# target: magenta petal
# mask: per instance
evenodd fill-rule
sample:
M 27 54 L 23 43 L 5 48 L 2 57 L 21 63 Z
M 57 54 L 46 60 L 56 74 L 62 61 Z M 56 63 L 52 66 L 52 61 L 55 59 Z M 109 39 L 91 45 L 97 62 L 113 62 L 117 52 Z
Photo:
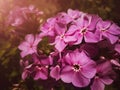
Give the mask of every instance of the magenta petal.
M 74 35 L 72 36 L 65 36 L 64 40 L 66 43 L 75 42 L 77 39 Z
M 85 42 L 90 42 L 94 43 L 98 42 L 100 37 L 94 33 L 90 32 L 86 32 L 84 36 Z
M 27 42 L 23 42 L 17 47 L 21 50 L 26 50 L 27 51 L 29 47 L 29 43 Z
M 35 80 L 41 79 L 46 80 L 47 78 L 48 73 L 47 69 L 43 68 L 40 69 L 42 70 L 36 71 L 36 73 L 34 79 Z
M 22 58 L 23 58 L 29 54 L 30 54 L 30 53 L 26 51 L 22 51 L 20 54 Z
M 91 90 L 104 90 L 105 86 L 99 79 L 98 77 L 98 79 L 94 79 L 94 81 L 92 85 L 91 86 Z
M 65 66 L 61 72 L 61 76 L 60 76 L 62 81 L 67 82 L 65 83 L 69 83 L 72 82 L 72 78 L 74 73 L 71 66 Z
M 109 77 L 105 76 L 99 79 L 105 84 L 108 85 L 112 84 L 113 80 Z
M 25 70 L 22 74 L 22 79 L 25 80 L 28 76 L 29 75 L 29 71 Z
M 51 77 L 56 79 L 57 80 L 61 79 L 60 78 L 60 67 L 58 65 L 53 68 L 52 69 L 50 72 L 50 75 Z
M 60 38 L 56 40 L 55 48 L 60 52 L 64 50 L 64 48 L 68 45 L 63 41 L 64 40 Z
M 56 22 L 55 26 L 55 30 L 58 35 L 60 35 L 64 33 L 65 33 L 66 29 L 65 25 L 61 23 L 59 23 L 57 24 Z
M 116 43 L 118 40 L 119 38 L 120 37 L 111 35 L 108 37 L 112 44 Z
M 97 25 L 97 29 L 102 30 L 104 30 L 110 27 L 111 23 L 110 21 L 103 21 L 102 19 L 98 21 Z
M 84 87 L 89 85 L 90 81 L 90 79 L 84 77 L 80 72 L 76 72 L 76 74 L 75 72 L 72 78 L 72 84 L 77 87 Z
M 87 64 L 83 65 L 81 71 L 82 75 L 88 78 L 93 78 L 95 76 L 96 72 L 96 65 L 94 61 L 90 60 Z
M 112 70 L 112 67 L 110 62 L 108 61 L 105 62 L 98 65 L 97 66 L 97 72 L 102 72 L 101 75 L 104 76 L 111 74 Z
M 79 28 L 75 25 L 72 25 L 72 27 L 71 25 L 69 29 L 66 33 L 66 35 L 70 35 L 75 33 Z
M 35 39 L 33 45 L 34 46 L 36 46 L 37 48 L 38 43 L 43 39 L 37 35 L 36 34 Z
M 83 35 L 81 33 L 77 32 L 76 32 L 75 36 L 77 37 L 77 41 L 73 44 L 76 45 L 81 43 L 83 39 Z
M 72 61 L 73 57 L 72 59 L 71 53 L 67 53 L 65 57 L 64 58 L 66 64 L 72 65 L 73 64 Z
M 116 35 L 120 35 L 120 26 L 119 28 L 116 24 L 112 24 L 110 28 L 108 29 L 109 33 Z
M 79 52 L 76 58 L 77 62 L 78 60 L 80 65 L 84 65 L 88 63 L 90 59 L 89 58 L 83 51 L 80 53 Z
M 113 35 L 107 32 L 102 34 L 104 35 L 104 36 L 109 39 L 112 44 L 115 44 L 113 43 L 117 42 L 118 38 L 118 36 Z
M 27 36 L 26 34 L 25 40 L 31 44 L 34 42 L 34 35 L 32 34 L 28 34 Z
M 70 17 L 74 19 L 79 17 L 81 13 L 82 12 L 80 12 L 77 10 L 68 9 L 68 11 L 67 12 Z

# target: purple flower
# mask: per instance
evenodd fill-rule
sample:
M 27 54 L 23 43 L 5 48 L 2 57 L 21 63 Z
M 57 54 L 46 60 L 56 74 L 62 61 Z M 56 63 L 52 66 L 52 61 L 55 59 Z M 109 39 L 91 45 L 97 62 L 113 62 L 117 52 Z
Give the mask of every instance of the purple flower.
M 72 83 L 74 86 L 79 87 L 83 87 L 88 86 L 89 82 L 90 84 L 90 79 L 93 78 L 96 72 L 96 68 L 95 67 L 96 65 L 94 61 L 92 61 L 89 57 L 88 58 L 84 52 L 79 52 L 77 49 L 76 51 L 69 53 L 67 53 L 63 60 L 64 60 L 64 64 L 61 72 L 61 77 L 62 81 L 66 82 L 67 83 Z
M 27 15 L 31 13 L 32 14 L 34 14 L 38 16 L 39 15 L 43 14 L 43 12 L 36 9 L 34 9 L 36 8 L 32 5 L 28 7 L 24 7 L 22 8 L 18 7 L 14 9 L 11 11 L 10 10 L 10 14 L 9 14 L 7 23 L 13 26 L 19 26 L 25 22 L 25 21 L 29 19 Z
M 104 90 L 105 86 L 105 85 L 109 85 L 114 81 L 110 78 L 112 78 L 111 75 L 112 77 L 114 73 L 112 69 L 111 63 L 108 61 L 101 63 L 97 65 L 97 72 L 93 82 L 91 86 L 91 90 Z
M 80 17 L 83 12 L 81 12 L 77 10 L 68 9 L 67 13 L 72 20 L 74 20 Z
M 80 44 L 84 38 L 85 42 L 90 42 L 95 43 L 99 41 L 99 37 L 100 36 L 96 35 L 95 28 L 95 26 L 97 22 L 99 19 L 99 17 L 94 15 L 90 15 L 83 13 L 80 18 L 78 18 L 75 22 L 74 20 L 74 24 L 70 26 L 69 30 L 68 30 L 67 34 L 73 36 L 71 37 L 76 37 L 77 39 L 75 43 L 73 44 Z
M 98 30 L 100 35 L 100 40 L 103 40 L 105 38 L 109 39 L 112 44 L 116 42 L 118 39 L 118 35 L 120 35 L 120 27 L 119 27 L 115 24 L 109 21 L 104 21 L 101 19 L 100 21 L 99 19 L 99 23 L 98 21 L 96 28 L 97 28 L 97 32 Z
M 68 44 L 73 42 L 77 40 L 76 39 L 75 37 L 70 37 L 72 36 L 67 35 L 67 29 L 66 25 L 65 25 L 61 23 L 57 24 L 59 25 L 56 25 L 57 30 L 56 28 L 56 34 L 57 34 L 55 38 L 55 40 L 53 44 L 55 44 L 55 48 L 60 52 L 62 52 L 64 49 Z
M 27 64 L 24 68 L 24 70 L 22 74 L 22 79 L 25 79 L 29 76 L 33 77 L 35 81 L 36 80 L 41 79 L 46 80 L 48 77 L 48 68 L 50 64 L 50 61 L 48 57 L 42 56 L 36 56 L 34 53 L 33 56 L 32 62 L 28 61 L 30 64 Z
M 24 58 L 26 56 L 30 54 L 37 53 L 37 46 L 40 41 L 41 41 L 41 37 L 40 39 L 37 35 L 35 36 L 31 34 L 28 34 L 27 36 L 26 34 L 25 41 L 24 41 L 17 47 L 23 52 L 20 53 L 22 58 Z
M 38 10 L 38 9 L 31 5 L 32 6 L 24 7 L 16 7 L 12 10 L 10 12 L 7 18 L 8 19 L 6 23 L 8 23 L 6 24 L 15 28 L 13 29 L 15 34 L 19 35 L 23 35 L 22 36 L 27 34 L 30 33 L 36 33 L 39 28 L 40 24 L 42 20 L 41 18 L 40 18 L 43 13 L 43 12 Z
M 55 36 L 55 30 L 56 18 L 50 18 L 46 21 L 47 22 L 43 24 L 40 29 L 42 32 L 43 35 L 44 33 L 44 36 Z
M 63 12 L 58 14 L 57 16 L 57 20 L 60 22 L 65 23 L 63 24 L 68 24 L 74 21 L 75 21 L 75 19 L 79 18 L 82 14 L 84 12 L 81 12 L 77 10 L 68 9 L 67 13 L 65 13 Z

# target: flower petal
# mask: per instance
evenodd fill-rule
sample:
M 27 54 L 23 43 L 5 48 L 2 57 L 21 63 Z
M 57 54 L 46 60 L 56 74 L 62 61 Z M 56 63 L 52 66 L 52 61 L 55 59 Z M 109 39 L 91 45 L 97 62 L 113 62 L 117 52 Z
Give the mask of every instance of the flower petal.
M 71 66 L 65 66 L 61 72 L 61 76 L 60 76 L 62 81 L 67 82 L 65 83 L 69 83 L 72 82 L 72 78 L 74 73 Z
M 90 81 L 90 79 L 84 77 L 80 72 L 76 72 L 76 74 L 75 72 L 72 78 L 72 84 L 77 87 L 85 87 L 89 85 Z
M 43 68 L 42 67 L 40 71 L 38 68 L 38 72 L 37 70 L 34 78 L 34 80 L 42 79 L 45 80 L 49 77 L 46 76 L 48 76 L 48 72 L 47 69 Z
M 90 60 L 87 64 L 83 65 L 81 71 L 82 75 L 88 78 L 93 78 L 95 76 L 96 72 L 96 65 L 94 61 Z
M 94 81 L 92 85 L 91 86 L 91 90 L 104 90 L 105 86 L 98 78 L 96 79 L 94 79 Z
M 25 36 L 25 39 L 28 43 L 33 44 L 34 40 L 34 35 L 33 34 L 29 34 Z
M 113 80 L 109 77 L 105 76 L 99 79 L 105 84 L 108 85 L 112 84 Z
M 59 38 L 55 41 L 56 43 L 55 44 L 55 48 L 60 52 L 62 52 L 67 45 L 63 40 L 64 39 Z
M 86 32 L 84 36 L 85 42 L 90 42 L 94 43 L 98 42 L 100 37 L 98 37 L 100 36 L 95 34 L 95 33 L 90 32 Z

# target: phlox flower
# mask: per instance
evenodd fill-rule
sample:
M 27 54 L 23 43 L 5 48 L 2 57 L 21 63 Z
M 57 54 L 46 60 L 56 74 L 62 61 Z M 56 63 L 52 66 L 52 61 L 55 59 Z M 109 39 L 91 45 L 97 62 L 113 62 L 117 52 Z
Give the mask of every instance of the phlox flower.
M 33 34 L 29 34 L 25 36 L 25 41 L 22 42 L 18 47 L 21 51 L 20 56 L 21 54 L 22 59 L 23 58 L 28 55 L 30 54 L 37 53 L 37 46 L 38 44 L 41 40 L 42 39 L 37 36 L 38 35 L 34 36 Z
M 74 86 L 79 87 L 84 87 L 89 85 L 91 77 L 92 78 L 93 78 L 96 72 L 96 63 L 87 56 L 84 52 L 79 52 L 77 49 L 76 51 L 69 53 L 66 54 L 66 55 L 63 59 L 64 64 L 62 69 L 61 72 L 61 76 L 60 76 L 62 81 L 68 83 L 72 83 Z
M 97 72 L 95 77 L 91 86 L 91 90 L 104 90 L 105 86 L 106 85 L 110 85 L 113 81 L 112 77 L 110 77 L 114 74 L 112 68 L 111 63 L 108 61 L 101 63 L 97 65 Z
M 11 11 L 10 12 L 9 14 L 7 23 L 13 26 L 19 26 L 23 24 L 24 22 L 28 21 L 29 17 L 30 18 L 29 14 L 33 14 L 37 16 L 41 15 L 42 13 L 43 15 L 43 12 L 38 10 L 39 9 L 37 9 L 32 5 L 28 6 L 30 7 L 24 7 L 20 8 L 22 7 L 17 7 Z
M 44 56 L 37 56 L 34 54 L 33 53 L 33 58 L 31 63 L 28 59 L 29 64 L 27 64 L 24 68 L 24 70 L 22 74 L 22 78 L 25 79 L 29 76 L 32 76 L 30 77 L 34 78 L 34 80 L 42 79 L 45 80 L 48 78 L 48 68 L 50 64 L 49 58 Z
M 96 26 L 97 31 L 99 31 L 100 36 L 100 40 L 104 40 L 102 39 L 107 38 L 109 41 L 110 39 L 110 41 L 113 45 L 118 39 L 119 34 L 120 36 L 120 26 L 119 28 L 116 24 L 109 21 L 103 21 L 102 19 L 100 20 L 99 21 Z
M 55 36 L 55 30 L 56 18 L 50 18 L 46 21 L 47 22 L 43 24 L 40 28 L 40 30 L 42 31 L 41 35 L 42 34 L 45 36 Z
M 83 13 L 80 18 L 79 18 L 75 21 L 74 21 L 73 25 L 70 26 L 67 34 L 71 35 L 72 37 L 76 37 L 77 39 L 75 43 L 73 44 L 80 44 L 83 40 L 83 38 L 85 42 L 94 43 L 98 42 L 99 40 L 99 36 L 95 34 L 97 33 L 95 31 L 95 26 L 97 22 L 100 18 L 97 16 L 93 15 L 89 15 L 85 13 Z

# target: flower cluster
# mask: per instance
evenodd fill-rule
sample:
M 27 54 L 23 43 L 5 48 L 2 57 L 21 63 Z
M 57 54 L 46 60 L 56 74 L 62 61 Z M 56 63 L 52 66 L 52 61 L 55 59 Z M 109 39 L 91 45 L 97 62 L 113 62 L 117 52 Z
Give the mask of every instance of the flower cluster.
M 21 50 L 21 56 L 23 60 L 21 60 L 21 65 L 23 68 L 22 78 L 25 79 L 29 76 L 34 78 L 34 80 L 42 79 L 43 80 L 47 80 L 48 78 L 52 78 L 56 80 L 56 82 L 60 80 L 61 80 L 65 83 L 72 83 L 73 86 L 78 87 L 85 87 L 90 86 L 91 90 L 104 90 L 106 84 L 107 85 L 111 85 L 114 80 L 116 76 L 114 69 L 120 70 L 120 63 L 119 65 L 120 59 L 120 27 L 115 24 L 114 22 L 106 20 L 106 21 L 102 20 L 99 16 L 91 14 L 84 13 L 77 10 L 68 9 L 67 13 L 63 12 L 62 12 L 58 14 L 54 17 L 47 19 L 47 21 L 40 27 L 40 31 L 41 31 L 39 35 L 34 35 L 30 34 L 25 37 L 25 41 L 24 41 L 20 44 L 18 48 Z M 47 37 L 49 40 L 48 44 L 49 43 L 53 48 L 49 54 L 50 55 L 46 55 L 42 52 L 43 51 L 39 52 L 40 51 L 38 47 L 40 42 L 45 38 L 43 37 Z
M 14 32 L 21 33 L 19 34 L 23 33 L 25 34 L 25 33 L 29 34 L 27 33 L 33 33 L 38 30 L 41 18 L 41 16 L 43 13 L 44 12 L 40 11 L 32 5 L 31 5 L 27 7 L 17 7 L 10 11 L 8 16 L 7 19 L 8 19 L 6 23 L 14 28 L 14 30 L 13 28 Z

